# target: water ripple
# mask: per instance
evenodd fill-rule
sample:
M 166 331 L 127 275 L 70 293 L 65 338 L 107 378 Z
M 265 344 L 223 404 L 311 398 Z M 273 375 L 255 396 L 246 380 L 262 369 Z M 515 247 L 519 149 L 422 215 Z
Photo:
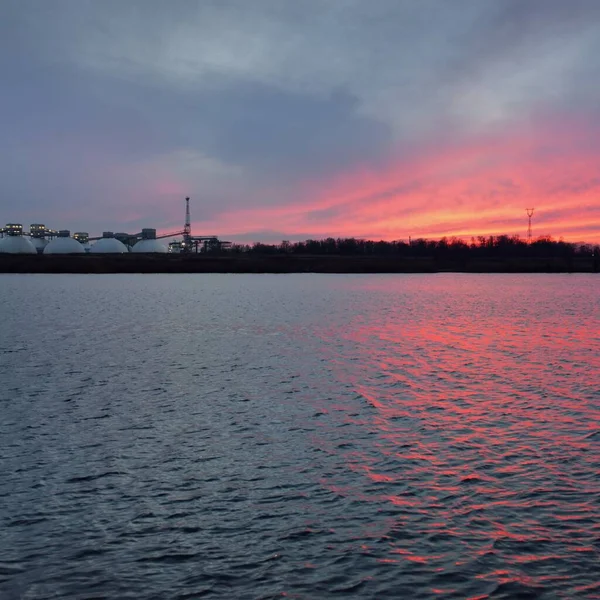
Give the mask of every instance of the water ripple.
M 0 299 L 6 312 L 1 325 L 0 378 L 3 382 L 0 471 L 0 596 L 8 598 L 334 598 L 600 598 L 597 570 L 600 563 L 600 280 L 593 276 L 496 276 L 474 275 L 398 276 L 1 276 Z

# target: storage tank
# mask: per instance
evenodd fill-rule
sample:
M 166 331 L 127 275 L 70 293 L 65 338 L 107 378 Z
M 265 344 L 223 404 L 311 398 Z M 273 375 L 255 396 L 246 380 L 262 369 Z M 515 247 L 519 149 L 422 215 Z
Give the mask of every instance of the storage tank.
M 45 254 L 80 254 L 85 253 L 83 246 L 76 240 L 70 237 L 70 230 L 60 230 L 57 238 L 48 243 L 43 252 Z
M 21 224 L 12 223 L 8 223 L 4 231 L 4 236 L 0 240 L 0 253 L 19 254 L 34 254 L 37 252 L 29 238 L 23 236 L 23 228 Z
M 154 239 L 144 239 L 141 240 L 133 246 L 132 252 L 137 253 L 167 253 L 168 251 L 167 247 L 158 240 Z
M 144 228 L 146 229 L 142 229 L 142 239 L 133 246 L 132 252 L 139 253 L 167 253 L 168 251 L 166 246 L 156 239 L 156 229 Z
M 113 232 L 103 232 L 103 237 L 91 246 L 91 253 L 128 253 L 128 248 L 123 243 L 115 238 Z
M 162 244 L 157 240 L 140 240 L 133 248 L 131 251 L 140 253 L 166 254 L 168 251 L 166 246 Z

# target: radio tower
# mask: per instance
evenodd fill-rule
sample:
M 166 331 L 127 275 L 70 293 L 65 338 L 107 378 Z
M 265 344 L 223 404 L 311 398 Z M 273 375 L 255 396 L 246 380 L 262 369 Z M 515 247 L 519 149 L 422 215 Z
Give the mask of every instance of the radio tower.
M 534 208 L 526 208 L 526 212 L 528 217 L 528 230 L 527 235 L 528 243 L 531 244 L 532 238 L 532 231 L 531 220 L 534 212 Z
M 189 243 L 191 242 L 191 228 L 190 209 L 189 204 L 190 198 L 186 196 L 186 210 L 185 223 L 183 233 L 184 242 Z

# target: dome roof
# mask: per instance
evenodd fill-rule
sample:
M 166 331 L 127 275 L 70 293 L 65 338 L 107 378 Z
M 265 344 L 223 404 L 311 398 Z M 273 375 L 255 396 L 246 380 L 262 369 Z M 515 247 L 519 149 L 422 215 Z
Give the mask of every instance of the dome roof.
M 167 253 L 168 251 L 167 247 L 158 240 L 154 239 L 143 239 L 135 244 L 133 247 L 132 252 L 137 253 Z
M 42 253 L 48 242 L 49 241 L 43 238 L 31 238 L 31 242 L 38 253 Z
M 23 254 L 36 254 L 37 250 L 32 243 L 29 238 L 18 235 L 19 236 L 8 236 L 0 239 L 0 253 Z
M 60 237 L 51 241 L 45 248 L 43 252 L 45 254 L 80 254 L 85 252 L 84 248 L 78 241 L 73 238 L 67 237 Z
M 115 238 L 102 238 L 92 245 L 90 251 L 93 253 L 127 253 L 128 251 L 127 247 L 121 242 Z

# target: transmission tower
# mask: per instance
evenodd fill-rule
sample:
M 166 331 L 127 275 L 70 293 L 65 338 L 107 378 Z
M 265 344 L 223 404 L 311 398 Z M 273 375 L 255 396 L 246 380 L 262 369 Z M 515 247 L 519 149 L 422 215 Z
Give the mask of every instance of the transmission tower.
M 534 212 L 534 208 L 526 208 L 526 212 L 528 217 L 528 230 L 527 235 L 528 243 L 531 244 L 532 238 L 532 229 L 531 220 Z
M 185 242 L 189 242 L 191 235 L 191 229 L 190 208 L 189 204 L 190 198 L 186 196 L 186 211 L 184 228 L 183 233 L 183 237 Z

